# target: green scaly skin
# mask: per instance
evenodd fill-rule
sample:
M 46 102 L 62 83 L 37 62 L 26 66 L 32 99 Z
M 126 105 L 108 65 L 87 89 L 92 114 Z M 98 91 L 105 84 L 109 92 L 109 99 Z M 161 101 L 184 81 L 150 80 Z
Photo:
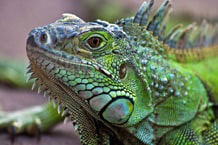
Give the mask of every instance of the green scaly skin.
M 153 4 L 152 0 L 148 4 L 144 2 L 135 17 L 120 20 L 115 24 L 110 24 L 104 21 L 98 20 L 91 22 L 85 22 L 74 15 L 69 14 L 65 14 L 62 19 L 46 26 L 36 28 L 30 32 L 27 42 L 27 54 L 30 61 L 29 72 L 32 72 L 30 79 L 36 77 L 36 82 L 47 95 L 52 97 L 59 105 L 59 112 L 70 117 L 77 129 L 82 144 L 87 145 L 157 145 L 218 145 L 218 121 L 217 117 L 218 91 L 217 85 L 218 85 L 217 73 L 218 67 L 216 55 L 218 51 L 216 43 L 217 32 L 202 40 L 203 32 L 200 31 L 198 36 L 188 39 L 193 26 L 183 29 L 177 29 L 170 35 L 163 35 L 163 20 L 169 10 L 171 4 L 167 0 L 160 8 L 152 20 L 148 24 L 148 18 Z M 50 105 L 41 108 L 41 112 L 36 114 L 38 128 L 43 132 L 62 119 L 60 115 L 55 118 L 50 117 L 51 126 L 47 126 L 48 122 L 42 120 L 46 117 L 40 113 L 46 112 L 50 116 L 55 116 L 55 110 Z M 22 117 L 23 113 L 21 112 L 19 117 L 12 119 L 12 121 L 5 121 L 6 125 L 1 125 L 3 121 L 0 118 L 0 126 L 7 127 L 13 122 L 12 126 L 22 128 L 22 132 L 28 129 L 23 125 L 17 125 L 17 118 Z M 28 114 L 32 115 L 34 111 L 29 111 Z M 208 41 L 213 37 L 213 41 Z

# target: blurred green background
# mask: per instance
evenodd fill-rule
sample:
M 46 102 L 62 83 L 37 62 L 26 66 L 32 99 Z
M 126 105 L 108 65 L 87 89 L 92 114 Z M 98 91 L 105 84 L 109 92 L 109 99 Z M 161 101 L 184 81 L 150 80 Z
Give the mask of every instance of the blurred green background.
M 35 27 L 44 25 L 51 23 L 60 18 L 62 13 L 73 13 L 80 17 L 86 21 L 91 21 L 97 19 L 97 18 L 111 22 L 124 17 L 129 17 L 135 14 L 143 0 L 36 0 L 1 0 L 0 3 L 0 105 L 3 110 L 9 111 L 19 109 L 33 105 L 40 104 L 46 101 L 42 97 L 38 97 L 35 94 L 28 91 L 31 83 L 26 83 L 25 69 L 28 61 L 26 56 L 25 47 L 26 40 L 29 31 Z M 179 23 L 183 23 L 185 25 L 193 21 L 199 22 L 205 19 L 213 23 L 218 22 L 218 0 L 171 0 L 173 5 L 173 12 L 170 18 L 169 28 Z M 48 144 L 57 145 L 61 144 L 64 145 L 72 144 L 77 145 L 79 141 L 72 132 L 72 125 L 68 124 L 67 126 L 60 126 L 53 131 L 53 134 L 43 136 L 42 140 L 38 145 L 44 145 Z M 34 144 L 32 140 L 24 136 L 14 145 L 19 144 L 25 145 Z M 0 145 L 5 145 L 9 143 L 8 140 L 7 135 L 3 133 L 4 134 L 0 134 Z M 164 1 L 162 0 L 156 0 L 154 10 Z M 26 89 L 19 89 L 24 88 Z

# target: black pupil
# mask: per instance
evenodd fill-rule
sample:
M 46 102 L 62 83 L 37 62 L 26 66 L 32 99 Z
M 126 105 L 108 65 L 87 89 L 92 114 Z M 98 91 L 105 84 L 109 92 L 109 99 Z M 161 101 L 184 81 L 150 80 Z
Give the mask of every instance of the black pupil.
M 94 38 L 93 42 L 96 46 L 97 45 L 99 40 L 96 38 Z
M 91 47 L 95 48 L 99 46 L 102 41 L 102 39 L 98 37 L 93 37 L 89 39 L 88 42 Z

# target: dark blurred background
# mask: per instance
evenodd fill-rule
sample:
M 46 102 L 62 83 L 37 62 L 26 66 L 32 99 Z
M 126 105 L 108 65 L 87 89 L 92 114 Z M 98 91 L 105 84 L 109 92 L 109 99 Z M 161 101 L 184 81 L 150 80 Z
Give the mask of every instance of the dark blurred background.
M 73 13 L 80 17 L 86 21 L 91 21 L 97 18 L 112 22 L 120 18 L 132 16 L 137 10 L 143 0 L 13 0 L 1 0 L 0 3 L 0 83 L 0 105 L 3 110 L 10 111 L 43 103 L 45 100 L 34 93 L 23 89 L 11 88 L 11 86 L 8 82 L 2 81 L 1 77 L 6 77 L 6 80 L 11 79 L 12 84 L 14 80 L 22 80 L 15 85 L 19 88 L 19 83 L 23 83 L 23 76 L 24 64 L 27 63 L 27 59 L 25 49 L 25 43 L 29 31 L 35 27 L 44 25 L 51 23 L 60 18 L 62 13 Z M 216 22 L 218 19 L 218 0 L 172 0 L 173 8 L 173 13 L 170 18 L 170 24 L 171 26 L 177 23 L 182 22 L 186 24 L 193 20 L 199 22 L 205 19 L 211 22 Z M 31 145 L 29 144 L 50 145 L 79 145 L 79 141 L 73 133 L 72 124 L 57 126 L 51 133 L 43 135 L 40 143 L 37 143 L 34 138 L 24 136 L 18 137 L 14 145 Z M 9 145 L 10 143 L 7 134 L 1 132 L 0 137 L 0 145 Z M 16 75 L 17 71 L 13 71 L 3 66 L 8 63 L 11 64 L 7 66 L 15 67 L 19 70 L 20 76 Z M 155 5 L 155 9 L 164 1 L 162 0 L 156 0 Z M 15 65 L 10 65 L 17 59 Z M 3 67 L 1 69 L 1 63 Z

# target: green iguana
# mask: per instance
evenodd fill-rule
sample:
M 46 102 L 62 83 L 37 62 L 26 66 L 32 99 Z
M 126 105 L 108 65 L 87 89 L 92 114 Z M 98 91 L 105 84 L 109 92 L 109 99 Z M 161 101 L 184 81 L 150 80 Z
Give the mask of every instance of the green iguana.
M 28 70 L 31 79 L 36 78 L 33 87 L 38 86 L 52 102 L 47 105 L 3 115 L 0 121 L 1 128 L 8 128 L 13 135 L 23 132 L 34 133 L 44 132 L 66 117 L 72 121 L 83 145 L 218 145 L 218 62 L 218 35 L 217 26 L 210 25 L 204 22 L 199 26 L 192 24 L 185 28 L 181 28 L 179 24 L 168 33 L 165 32 L 167 23 L 166 19 L 171 7 L 169 0 L 165 1 L 152 18 L 150 15 L 153 4 L 153 0 L 148 3 L 144 2 L 134 17 L 122 19 L 113 24 L 100 20 L 96 20 L 92 22 L 86 22 L 73 14 L 64 14 L 62 18 L 51 24 L 33 29 L 29 34 L 26 50 L 30 63 Z M 53 108 L 53 103 L 58 107 Z

